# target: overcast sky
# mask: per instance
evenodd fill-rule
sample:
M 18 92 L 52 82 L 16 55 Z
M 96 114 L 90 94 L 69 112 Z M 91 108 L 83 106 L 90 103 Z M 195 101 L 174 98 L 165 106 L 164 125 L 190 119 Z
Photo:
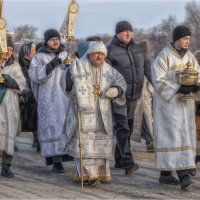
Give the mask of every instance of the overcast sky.
M 75 29 L 75 37 L 83 37 L 96 34 L 107 34 L 105 33 L 113 34 L 114 32 L 116 22 L 120 20 L 127 20 L 131 22 L 134 27 L 141 28 L 149 28 L 160 23 L 162 19 L 166 19 L 170 14 L 175 16 L 180 23 L 185 19 L 185 4 L 190 0 L 118 0 L 76 0 L 79 4 L 80 8 L 77 18 L 77 21 Z M 3 12 L 3 16 L 7 21 L 8 30 L 13 32 L 13 27 L 28 24 L 38 27 L 38 36 L 43 36 L 44 31 L 49 28 L 55 28 L 60 30 L 63 21 L 67 12 L 68 5 L 72 0 L 4 0 Z

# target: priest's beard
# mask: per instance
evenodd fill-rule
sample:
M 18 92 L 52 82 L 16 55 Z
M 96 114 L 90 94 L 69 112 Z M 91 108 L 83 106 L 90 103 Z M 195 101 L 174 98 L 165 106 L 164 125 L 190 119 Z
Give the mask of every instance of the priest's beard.
M 104 62 L 104 61 L 97 60 L 99 61 L 95 61 L 91 62 L 92 66 L 93 66 L 97 68 L 103 67 L 102 66 Z

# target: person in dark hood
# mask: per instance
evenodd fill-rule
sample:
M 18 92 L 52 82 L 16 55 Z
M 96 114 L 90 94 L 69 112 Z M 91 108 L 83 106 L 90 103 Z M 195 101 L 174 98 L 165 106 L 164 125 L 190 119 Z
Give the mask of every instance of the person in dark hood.
M 37 101 L 36 101 L 31 88 L 31 84 L 30 79 L 28 75 L 28 71 L 30 66 L 30 63 L 33 57 L 36 53 L 36 44 L 32 42 L 30 42 L 22 45 L 19 52 L 18 57 L 18 61 L 22 69 L 22 71 L 25 77 L 29 87 L 29 91 L 26 93 L 21 95 L 20 107 L 21 121 L 21 131 L 26 132 L 32 132 L 33 134 L 33 142 L 32 147 L 36 147 L 38 153 L 40 150 L 40 146 L 37 135 Z

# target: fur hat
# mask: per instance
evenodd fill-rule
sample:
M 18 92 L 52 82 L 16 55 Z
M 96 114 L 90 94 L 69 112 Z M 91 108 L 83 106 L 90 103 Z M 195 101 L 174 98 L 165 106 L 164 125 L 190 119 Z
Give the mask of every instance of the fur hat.
M 104 54 L 106 57 L 107 55 L 107 49 L 103 42 L 101 41 L 93 41 L 92 43 L 91 41 L 87 50 L 86 55 L 88 55 L 94 53 L 100 52 Z
M 175 27 L 173 31 L 173 42 L 174 42 L 186 36 L 191 36 L 191 32 L 189 28 L 188 27 L 183 25 L 178 25 L 180 26 Z
M 115 33 L 116 34 L 117 34 L 124 31 L 133 31 L 132 25 L 127 21 L 120 21 L 116 24 Z
M 44 33 L 44 37 L 45 43 L 47 43 L 49 39 L 53 38 L 54 37 L 59 37 L 57 38 L 61 39 L 60 34 L 57 30 L 53 29 L 49 29 Z

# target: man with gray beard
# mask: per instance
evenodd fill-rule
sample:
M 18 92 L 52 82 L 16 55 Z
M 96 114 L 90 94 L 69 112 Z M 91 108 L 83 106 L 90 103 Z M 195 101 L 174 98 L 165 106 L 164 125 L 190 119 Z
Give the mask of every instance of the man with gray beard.
M 125 99 L 126 83 L 123 77 L 120 73 L 104 61 L 107 54 L 107 50 L 103 42 L 99 41 L 100 42 L 90 42 L 88 49 L 81 59 L 75 59 L 70 67 L 63 74 L 60 81 L 61 87 L 66 95 L 70 97 L 77 106 L 77 108 L 72 107 L 66 119 L 65 127 L 62 129 L 67 131 L 63 134 L 66 134 L 65 141 L 61 141 L 61 146 L 65 149 L 67 153 L 75 158 L 76 172 L 75 176 L 78 181 L 81 177 L 80 170 L 81 166 L 79 161 L 80 155 L 78 146 L 79 146 L 77 126 L 77 109 L 79 110 L 80 114 L 82 144 L 83 148 L 82 150 L 83 162 L 83 182 L 89 186 L 93 186 L 102 182 L 107 182 L 111 180 L 110 167 L 109 161 L 112 157 L 112 149 L 113 127 L 112 122 L 111 101 L 115 101 L 122 105 L 125 103 Z

